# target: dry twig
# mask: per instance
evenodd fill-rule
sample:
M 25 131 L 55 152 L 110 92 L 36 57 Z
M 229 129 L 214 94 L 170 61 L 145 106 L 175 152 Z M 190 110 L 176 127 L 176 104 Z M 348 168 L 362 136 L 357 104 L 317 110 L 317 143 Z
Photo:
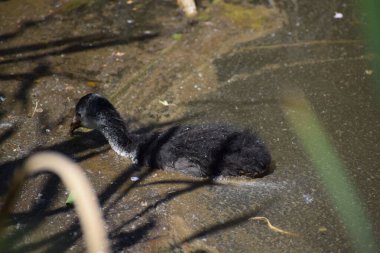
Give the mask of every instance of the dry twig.
M 284 230 L 274 226 L 270 223 L 269 219 L 265 217 L 255 216 L 257 217 L 254 217 L 249 219 L 256 220 L 261 220 L 265 221 L 270 229 L 276 232 L 292 236 L 298 236 L 298 234 Z

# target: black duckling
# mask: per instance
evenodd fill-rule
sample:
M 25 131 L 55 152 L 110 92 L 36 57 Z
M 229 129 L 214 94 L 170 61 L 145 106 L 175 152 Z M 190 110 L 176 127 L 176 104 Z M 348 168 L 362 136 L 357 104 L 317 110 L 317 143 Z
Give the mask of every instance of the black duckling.
M 259 177 L 268 174 L 270 170 L 271 156 L 263 142 L 254 134 L 247 131 L 241 131 L 229 126 L 203 124 L 199 125 L 175 126 L 164 131 L 145 134 L 137 134 L 130 131 L 117 111 L 107 99 L 97 94 L 88 94 L 81 98 L 76 106 L 76 113 L 71 128 L 71 133 L 80 126 L 99 130 L 105 137 L 115 152 L 122 156 L 130 158 L 134 163 L 172 171 L 179 171 L 188 175 L 202 177 L 231 176 L 238 176 Z

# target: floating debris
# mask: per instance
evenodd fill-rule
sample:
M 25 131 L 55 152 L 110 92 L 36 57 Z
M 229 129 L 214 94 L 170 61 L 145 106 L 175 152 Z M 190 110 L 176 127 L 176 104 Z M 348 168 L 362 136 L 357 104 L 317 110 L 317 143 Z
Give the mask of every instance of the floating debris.
M 172 36 L 173 39 L 177 41 L 179 41 L 183 39 L 183 34 L 181 33 L 174 33 Z
M 309 194 L 303 194 L 303 198 L 305 203 L 308 204 L 312 203 L 314 200 L 314 198 Z
M 142 33 L 145 35 L 153 35 L 154 33 L 154 32 L 150 30 L 146 30 Z
M 339 12 L 335 12 L 334 18 L 337 19 L 342 19 L 343 18 L 343 14 Z
M 11 123 L 0 123 L 0 129 L 5 128 L 9 128 L 13 126 Z
M 38 195 L 34 198 L 37 200 L 42 198 L 43 194 L 42 193 L 38 193 Z
M 39 101 L 37 99 L 35 106 L 35 107 L 31 116 L 32 118 L 34 116 L 36 112 L 38 113 L 42 113 L 43 111 L 43 109 L 42 108 L 38 108 Z
M 6 98 L 4 96 L 0 96 L 0 102 L 4 102 Z
M 67 205 L 73 205 L 74 203 L 74 197 L 72 193 L 70 192 L 68 197 L 65 203 Z
M 140 178 L 136 176 L 133 176 L 129 179 L 131 179 L 131 181 L 135 182 L 139 180 L 140 180 Z
M 116 56 L 120 57 L 125 55 L 125 52 L 114 52 L 113 54 Z
M 326 233 L 327 232 L 327 228 L 323 226 L 321 226 L 318 230 L 319 233 Z
M 95 88 L 97 85 L 98 84 L 94 81 L 87 81 L 86 84 L 88 87 Z
M 165 106 L 167 106 L 176 105 L 168 102 L 169 101 L 163 100 L 159 100 L 159 104 L 160 103 Z

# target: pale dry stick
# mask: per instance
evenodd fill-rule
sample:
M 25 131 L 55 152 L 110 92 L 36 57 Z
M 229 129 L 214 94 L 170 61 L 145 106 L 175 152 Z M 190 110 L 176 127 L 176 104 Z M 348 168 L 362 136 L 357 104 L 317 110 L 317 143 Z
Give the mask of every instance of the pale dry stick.
M 83 172 L 80 166 L 64 156 L 60 154 L 52 152 L 41 152 L 30 157 L 24 164 L 21 170 L 17 172 L 15 176 L 7 197 L 2 207 L 1 214 L 0 227 L 4 227 L 4 217 L 11 209 L 18 191 L 21 187 L 21 185 L 27 177 L 38 172 L 47 171 L 57 174 L 61 179 L 66 187 L 75 194 L 75 208 L 79 217 L 88 251 L 92 253 L 103 253 L 110 252 L 107 234 L 105 230 L 105 224 L 103 220 L 101 210 L 96 197 L 89 182 Z
M 274 226 L 271 224 L 268 218 L 259 216 L 255 216 L 257 217 L 253 217 L 249 219 L 256 220 L 261 220 L 265 221 L 270 229 L 279 233 L 280 233 L 292 236 L 299 236 L 298 234 L 291 232 L 289 232 L 287 231 Z
M 35 107 L 31 116 L 32 117 L 33 117 L 37 109 L 38 105 L 38 101 L 37 99 Z

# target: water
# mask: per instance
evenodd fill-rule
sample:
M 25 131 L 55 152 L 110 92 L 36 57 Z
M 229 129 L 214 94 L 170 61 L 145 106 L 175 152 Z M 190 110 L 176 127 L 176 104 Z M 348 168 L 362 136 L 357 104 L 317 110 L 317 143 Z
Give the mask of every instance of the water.
M 0 30 L 0 83 L 1 106 L 0 149 L 0 193 L 4 193 L 12 171 L 21 163 L 24 156 L 36 149 L 54 149 L 69 155 L 81 164 L 99 194 L 111 236 L 114 249 L 135 251 L 204 250 L 211 252 L 306 252 L 354 252 L 353 244 L 319 175 L 282 108 L 283 100 L 296 90 L 301 92 L 310 104 L 331 143 L 336 150 L 370 220 L 375 239 L 379 237 L 379 205 L 376 197 L 380 194 L 378 183 L 380 124 L 370 83 L 373 73 L 360 31 L 359 16 L 352 1 L 277 1 L 277 7 L 283 11 L 262 7 L 253 10 L 255 19 L 239 23 L 239 16 L 230 15 L 250 8 L 225 5 L 212 6 L 197 25 L 191 25 L 177 13 L 175 1 L 140 1 L 130 5 L 125 1 L 96 1 L 92 5 L 69 11 L 56 1 L 10 1 L 0 2 Z M 245 182 L 246 186 L 206 185 L 197 180 L 172 173 L 138 171 L 138 181 L 134 181 L 136 172 L 129 168 L 130 161 L 115 154 L 98 134 L 89 132 L 74 138 L 67 135 L 76 99 L 89 92 L 100 92 L 110 97 L 124 117 L 128 117 L 133 128 L 143 125 L 153 128 L 184 122 L 221 122 L 256 130 L 269 146 L 277 168 L 273 174 L 258 180 Z M 14 216 L 15 220 L 10 229 L 28 231 L 23 236 L 6 239 L 23 238 L 12 245 L 12 249 L 31 250 L 82 250 L 81 235 L 73 210 L 65 207 L 65 189 L 55 180 L 40 175 L 26 184 L 16 205 Z M 249 218 L 263 215 L 275 226 L 303 235 L 297 238 L 281 235 Z M 45 200 L 37 206 L 33 204 L 39 195 Z M 182 34 L 181 39 L 174 40 L 172 34 Z M 9 122 L 18 127 L 9 132 Z M 37 100 L 40 111 L 33 113 Z M 343 18 L 333 18 L 337 13 L 342 13 Z M 47 233 L 52 240 L 45 241 Z M 73 235 L 65 240 L 63 235 Z

